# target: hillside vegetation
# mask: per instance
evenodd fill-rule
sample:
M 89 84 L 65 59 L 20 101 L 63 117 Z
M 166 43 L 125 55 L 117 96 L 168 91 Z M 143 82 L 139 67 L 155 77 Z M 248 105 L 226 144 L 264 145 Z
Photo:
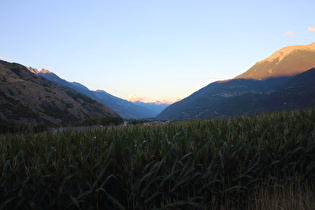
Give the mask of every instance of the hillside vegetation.
M 78 131 L 70 130 L 54 133 L 26 134 L 0 136 L 0 168 L 2 172 L 0 179 L 0 209 L 30 208 L 47 209 L 90 209 L 150 209 L 154 208 L 171 209 L 272 209 L 276 209 L 280 206 L 286 209 L 314 209 L 315 163 L 315 109 L 236 117 L 227 119 L 198 120 L 146 126 L 107 127 L 103 129 Z
M 0 61 L 0 79 L 1 83 L 0 90 L 0 127 L 6 127 L 24 124 L 29 125 L 37 125 L 41 124 L 52 125 L 66 125 L 71 124 L 77 121 L 92 117 L 101 117 L 110 116 L 114 117 L 118 116 L 117 114 L 106 106 L 82 94 L 66 89 L 54 84 L 43 78 L 30 72 L 26 67 L 16 63 L 9 63 L 4 61 Z

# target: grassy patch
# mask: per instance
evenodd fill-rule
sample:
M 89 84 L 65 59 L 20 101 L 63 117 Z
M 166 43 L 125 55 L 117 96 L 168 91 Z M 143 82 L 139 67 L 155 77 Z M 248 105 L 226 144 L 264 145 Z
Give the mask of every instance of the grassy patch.
M 113 125 L 118 125 L 123 123 L 124 122 L 123 118 L 119 117 L 115 117 L 108 116 L 104 117 L 94 117 L 90 118 L 80 121 L 74 123 L 74 126 L 85 126 L 102 125 L 106 126 Z

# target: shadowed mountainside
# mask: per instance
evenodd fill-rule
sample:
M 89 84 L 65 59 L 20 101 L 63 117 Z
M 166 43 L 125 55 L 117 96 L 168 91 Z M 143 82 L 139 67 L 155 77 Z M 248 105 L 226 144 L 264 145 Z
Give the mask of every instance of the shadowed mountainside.
M 286 110 L 301 109 L 306 108 L 315 107 L 315 67 L 314 69 L 309 70 L 293 77 L 285 82 L 274 90 L 269 92 L 263 93 L 247 93 L 243 95 L 233 97 L 225 101 L 217 106 L 215 112 L 204 113 L 204 116 L 208 118 L 213 117 L 228 117 L 238 115 L 251 114 L 280 111 L 281 110 Z
M 58 124 L 67 125 L 79 120 L 83 120 L 90 117 L 118 116 L 115 112 L 106 106 L 84 95 L 61 87 L 52 83 L 44 78 L 32 73 L 25 67 L 16 63 L 9 63 L 4 61 L 0 61 L 0 79 L 1 83 L 0 90 L 0 124 L 5 125 L 9 125 L 26 124 L 30 125 L 47 124 Z
M 246 72 L 231 80 L 216 82 L 210 84 L 194 93 L 188 97 L 180 101 L 169 106 L 156 117 L 159 119 L 183 119 L 206 118 L 217 116 L 229 116 L 242 113 L 248 113 L 248 111 L 242 111 L 247 107 L 250 100 L 247 97 L 257 94 L 263 95 L 263 93 L 267 93 L 274 90 L 279 87 L 287 81 L 291 79 L 296 75 L 309 70 L 315 66 L 315 43 L 308 45 L 302 45 L 286 47 L 276 52 L 271 56 L 260 62 L 258 62 Z M 232 108 L 230 105 L 230 112 L 223 111 L 223 103 L 226 106 L 234 100 L 239 100 L 238 104 L 242 104 Z M 292 107 L 298 108 L 299 106 L 292 105 Z M 258 109 L 260 113 L 264 109 Z M 270 102 L 273 103 L 272 98 Z M 278 110 L 278 108 L 272 108 Z M 306 95 L 302 97 L 307 97 Z

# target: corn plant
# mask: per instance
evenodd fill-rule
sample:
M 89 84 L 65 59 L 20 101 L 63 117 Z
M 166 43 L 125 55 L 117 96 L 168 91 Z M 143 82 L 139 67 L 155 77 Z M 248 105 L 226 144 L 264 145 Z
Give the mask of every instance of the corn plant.
M 193 209 L 246 208 L 249 202 L 261 204 L 257 200 L 257 192 L 276 192 L 289 184 L 291 190 L 298 186 L 309 186 L 307 192 L 314 193 L 315 171 L 315 109 L 302 110 L 245 116 L 223 119 L 197 120 L 178 122 L 172 122 L 150 126 L 134 125 L 123 127 L 106 127 L 102 129 L 88 129 L 77 131 L 70 129 L 58 132 L 8 134 L 0 136 L 0 209 L 31 208 L 50 209 L 151 209 L 155 208 L 168 209 Z

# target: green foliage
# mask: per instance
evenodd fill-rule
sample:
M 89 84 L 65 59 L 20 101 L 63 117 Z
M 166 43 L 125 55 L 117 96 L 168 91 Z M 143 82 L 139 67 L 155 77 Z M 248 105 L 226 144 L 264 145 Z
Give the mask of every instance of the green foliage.
M 140 119 L 136 120 L 132 120 L 128 121 L 129 124 L 134 125 L 141 125 L 142 124 L 152 122 L 150 120 Z
M 221 119 L 186 121 L 147 126 L 106 127 L 98 130 L 92 129 L 77 131 L 71 129 L 55 133 L 0 135 L 0 209 L 30 208 L 47 209 L 90 209 L 150 209 L 154 208 L 169 209 L 218 209 L 224 206 L 228 209 L 227 200 L 237 209 L 242 209 L 253 197 L 254 192 L 262 188 L 273 190 L 287 185 L 309 185 L 314 192 L 315 176 L 315 109 L 306 110 Z
M 48 126 L 45 124 L 39 124 L 35 126 L 32 126 L 24 124 L 19 124 L 17 125 L 8 123 L 1 121 L 0 122 L 0 134 L 4 134 L 13 133 L 17 134 L 17 133 L 21 134 L 22 133 L 40 133 L 46 131 Z

